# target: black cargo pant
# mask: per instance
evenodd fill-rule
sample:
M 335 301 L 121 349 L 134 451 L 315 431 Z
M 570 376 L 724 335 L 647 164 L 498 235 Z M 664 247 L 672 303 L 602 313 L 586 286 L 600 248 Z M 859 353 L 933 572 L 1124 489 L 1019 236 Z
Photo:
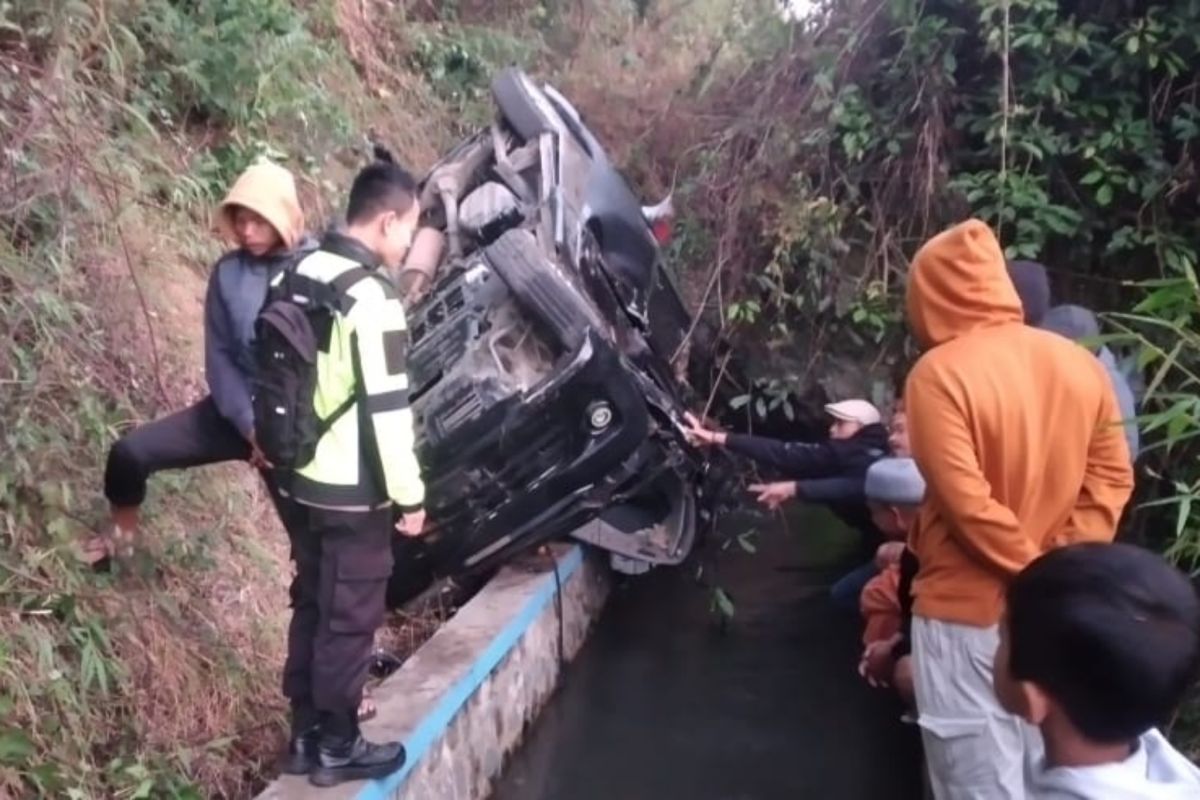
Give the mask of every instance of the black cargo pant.
M 157 471 L 188 468 L 228 461 L 247 460 L 251 454 L 249 444 L 231 423 L 220 414 L 210 395 L 194 405 L 131 430 L 121 437 L 109 450 L 104 479 L 105 498 L 115 507 L 140 506 L 146 497 L 148 478 Z
M 393 568 L 391 508 L 361 513 L 299 506 L 306 521 L 288 530 L 296 572 L 290 590 L 293 613 L 289 629 L 287 657 L 282 690 L 293 706 L 293 724 L 299 733 L 320 719 L 325 735 L 352 735 L 357 729 L 356 716 L 367 677 L 375 632 L 385 616 L 385 591 Z
M 189 468 L 229 461 L 247 461 L 250 455 L 250 446 L 233 425 L 220 414 L 211 395 L 206 397 L 192 406 L 133 429 L 121 437 L 109 451 L 105 470 L 104 487 L 106 498 L 114 507 L 140 507 L 146 496 L 148 478 L 158 471 Z M 298 523 L 294 504 L 280 495 L 274 474 L 263 470 L 262 475 L 283 526 L 290 530 Z

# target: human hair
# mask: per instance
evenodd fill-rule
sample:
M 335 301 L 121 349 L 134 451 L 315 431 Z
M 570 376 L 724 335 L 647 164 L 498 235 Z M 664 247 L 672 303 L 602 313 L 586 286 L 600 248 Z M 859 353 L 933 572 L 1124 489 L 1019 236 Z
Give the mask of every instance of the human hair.
M 367 222 L 388 211 L 403 215 L 414 205 L 416 194 L 416 181 L 410 173 L 390 160 L 378 160 L 361 170 L 354 180 L 350 191 L 346 214 L 346 222 L 352 225 Z
M 1014 679 L 1035 684 L 1054 700 L 1081 735 L 1096 743 L 1117 744 L 1130 741 L 1168 718 L 1195 678 L 1200 659 L 1200 600 L 1188 579 L 1154 553 L 1126 544 L 1082 543 L 1050 551 L 1030 564 L 1010 585 L 1007 596 L 1007 621 L 1010 653 L 1009 670 Z

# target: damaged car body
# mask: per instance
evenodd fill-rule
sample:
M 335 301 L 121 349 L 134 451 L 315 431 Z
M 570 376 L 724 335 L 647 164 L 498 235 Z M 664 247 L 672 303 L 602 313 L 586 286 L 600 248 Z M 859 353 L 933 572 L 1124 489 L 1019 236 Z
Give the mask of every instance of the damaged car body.
M 393 607 L 416 593 L 433 578 L 484 572 L 549 539 L 570 535 L 611 552 L 615 568 L 631 573 L 682 562 L 692 550 L 700 520 L 709 519 L 705 490 L 706 462 L 682 434 L 686 387 L 676 364 L 692 322 L 665 268 L 659 239 L 669 224 L 670 203 L 644 208 L 569 102 L 549 86 L 539 86 L 516 69 L 499 73 L 492 86 L 498 113 L 494 124 L 449 152 L 421 182 L 422 228 L 397 279 L 408 304 L 410 397 L 417 431 L 417 449 L 427 487 L 428 535 L 397 543 L 397 572 L 388 595 Z

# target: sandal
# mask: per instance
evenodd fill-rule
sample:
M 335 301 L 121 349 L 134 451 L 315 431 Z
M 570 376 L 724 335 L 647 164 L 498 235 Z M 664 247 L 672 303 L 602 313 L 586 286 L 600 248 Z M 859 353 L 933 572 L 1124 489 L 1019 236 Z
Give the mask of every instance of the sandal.
M 110 572 L 112 560 L 116 553 L 116 547 L 112 537 L 99 533 L 92 533 L 78 543 L 76 550 L 76 557 L 95 572 Z
M 78 558 L 95 572 L 110 572 L 113 558 L 127 559 L 133 555 L 136 531 L 131 532 L 110 521 L 103 531 L 93 531 L 79 543 L 76 551 Z

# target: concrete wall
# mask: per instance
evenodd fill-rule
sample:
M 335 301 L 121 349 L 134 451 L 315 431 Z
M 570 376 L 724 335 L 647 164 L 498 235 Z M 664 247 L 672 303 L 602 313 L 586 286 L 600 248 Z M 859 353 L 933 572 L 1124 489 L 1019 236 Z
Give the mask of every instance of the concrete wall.
M 604 560 L 585 558 L 579 546 L 556 547 L 557 583 L 548 557 L 532 558 L 523 564 L 505 568 L 372 695 L 379 709 L 377 717 L 364 725 L 365 735 L 376 740 L 403 740 L 408 751 L 408 762 L 401 771 L 385 780 L 320 790 L 309 786 L 305 778 L 281 777 L 259 796 L 263 800 L 484 800 L 506 757 L 519 744 L 525 730 L 552 693 L 558 679 L 560 631 L 556 585 L 561 582 L 562 644 L 564 658 L 571 659 L 582 645 L 608 594 L 608 570 Z

